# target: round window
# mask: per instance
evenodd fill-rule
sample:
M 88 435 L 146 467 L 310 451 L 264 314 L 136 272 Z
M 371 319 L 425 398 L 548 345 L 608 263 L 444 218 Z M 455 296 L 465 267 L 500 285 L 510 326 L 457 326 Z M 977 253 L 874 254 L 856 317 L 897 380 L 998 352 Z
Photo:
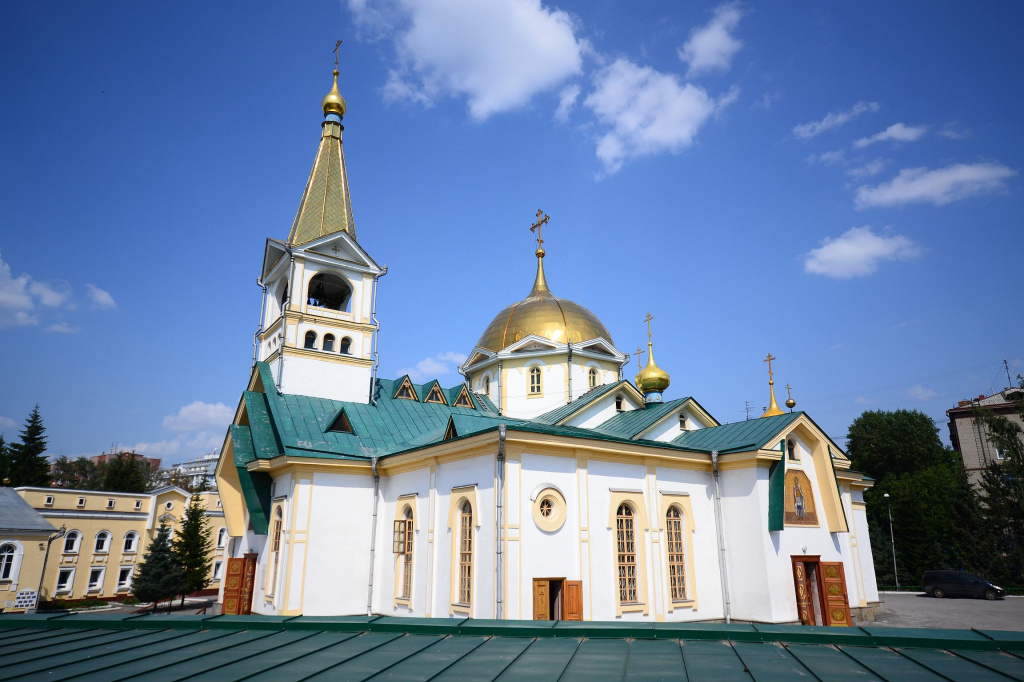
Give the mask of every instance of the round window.
M 536 525 L 543 531 L 552 532 L 559 530 L 564 524 L 566 516 L 566 506 L 564 498 L 558 490 L 553 488 L 545 488 L 534 498 L 533 514 Z

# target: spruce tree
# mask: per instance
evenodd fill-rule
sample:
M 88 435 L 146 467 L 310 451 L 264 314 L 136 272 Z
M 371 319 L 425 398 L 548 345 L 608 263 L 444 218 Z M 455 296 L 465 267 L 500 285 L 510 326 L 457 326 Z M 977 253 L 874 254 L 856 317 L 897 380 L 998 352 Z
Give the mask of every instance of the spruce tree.
M 212 530 L 206 517 L 198 495 L 193 495 L 190 504 L 185 510 L 180 530 L 173 542 L 173 550 L 178 564 L 181 568 L 183 580 L 182 605 L 186 595 L 206 588 L 210 584 L 209 567 L 209 553 L 212 547 Z
M 106 491 L 132 493 L 145 493 L 148 489 L 148 483 L 149 465 L 133 453 L 120 453 L 108 461 L 106 465 L 101 489 Z
M 20 434 L 20 441 L 9 446 L 11 453 L 9 458 L 10 462 L 9 470 L 10 485 L 14 487 L 21 486 L 47 486 L 50 480 L 49 469 L 49 463 L 45 455 L 47 440 L 45 436 L 45 427 L 41 418 L 38 403 L 26 421 L 24 427 Z
M 150 545 L 132 583 L 132 591 L 135 597 L 144 602 L 152 602 L 155 613 L 158 601 L 172 598 L 183 592 L 184 584 L 181 568 L 176 559 L 170 541 L 170 529 L 167 524 L 162 523 L 154 540 Z
M 6 443 L 2 434 L 0 434 L 0 484 L 6 485 L 5 479 L 9 479 L 10 461 L 10 450 Z

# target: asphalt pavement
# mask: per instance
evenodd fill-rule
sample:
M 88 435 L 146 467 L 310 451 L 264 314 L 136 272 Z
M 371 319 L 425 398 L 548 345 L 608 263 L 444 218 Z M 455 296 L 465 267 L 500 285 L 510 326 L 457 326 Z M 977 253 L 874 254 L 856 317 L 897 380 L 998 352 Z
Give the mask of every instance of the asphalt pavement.
M 874 626 L 959 629 L 1024 630 L 1024 597 L 1011 597 L 990 601 L 979 598 L 947 598 L 939 599 L 919 593 L 885 593 L 880 595 L 886 609 L 875 617 Z M 859 623 L 869 627 L 872 623 Z

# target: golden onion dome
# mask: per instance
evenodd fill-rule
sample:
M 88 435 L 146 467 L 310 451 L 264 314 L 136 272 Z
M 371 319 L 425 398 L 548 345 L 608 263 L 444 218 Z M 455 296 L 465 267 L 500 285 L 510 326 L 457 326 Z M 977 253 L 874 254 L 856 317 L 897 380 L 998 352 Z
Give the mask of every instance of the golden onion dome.
M 670 384 L 670 376 L 666 371 L 657 366 L 653 356 L 653 346 L 649 341 L 647 364 L 636 376 L 635 381 L 636 386 L 642 393 L 646 394 L 654 392 L 661 393 L 665 391 Z
M 325 116 L 333 112 L 342 118 L 346 112 L 347 108 L 346 102 L 339 91 L 337 82 L 339 73 L 337 69 L 333 70 L 334 81 L 333 86 L 327 95 L 322 99 L 322 108 Z
M 531 334 L 561 343 L 576 343 L 600 337 L 613 344 L 612 337 L 601 321 L 588 309 L 570 300 L 555 297 L 547 286 L 543 268 L 544 249 L 539 248 L 536 253 L 538 260 L 537 275 L 532 289 L 526 298 L 505 308 L 495 316 L 475 345 L 497 352 Z

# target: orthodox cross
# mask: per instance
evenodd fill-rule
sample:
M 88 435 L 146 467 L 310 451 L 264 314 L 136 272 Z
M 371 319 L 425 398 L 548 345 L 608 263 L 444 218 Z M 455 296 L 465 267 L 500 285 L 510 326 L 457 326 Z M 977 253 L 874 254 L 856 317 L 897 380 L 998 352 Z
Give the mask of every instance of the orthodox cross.
M 788 399 L 792 399 L 791 392 L 791 386 L 787 383 L 786 387 Z
M 648 335 L 649 343 L 651 343 L 651 329 L 650 322 L 655 318 L 648 312 L 644 320 L 647 324 L 647 331 Z
M 539 208 L 536 215 L 537 219 L 537 222 L 531 226 L 531 232 L 536 232 L 537 234 L 538 250 L 542 250 L 543 239 L 542 238 L 542 229 L 543 225 L 548 223 L 549 217 Z
M 770 383 L 773 383 L 773 374 L 771 366 L 771 362 L 776 359 L 776 358 L 769 353 L 764 361 L 769 363 L 769 375 Z
M 339 39 L 337 42 L 335 47 L 333 51 L 335 55 L 335 71 L 338 67 L 338 60 L 339 48 L 343 41 Z
M 642 371 L 641 358 L 642 353 L 643 354 L 647 352 L 638 346 L 638 348 L 636 349 L 638 365 L 638 371 Z

